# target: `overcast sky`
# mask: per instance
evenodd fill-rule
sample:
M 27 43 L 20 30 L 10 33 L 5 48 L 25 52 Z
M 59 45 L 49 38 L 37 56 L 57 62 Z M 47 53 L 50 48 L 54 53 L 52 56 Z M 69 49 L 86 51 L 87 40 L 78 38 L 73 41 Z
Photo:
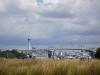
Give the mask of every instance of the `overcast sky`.
M 32 46 L 63 46 L 67 47 L 69 45 L 75 45 L 79 46 L 82 45 L 96 47 L 100 45 L 100 0 L 0 0 L 0 48 L 27 48 L 27 39 L 29 36 L 32 40 Z

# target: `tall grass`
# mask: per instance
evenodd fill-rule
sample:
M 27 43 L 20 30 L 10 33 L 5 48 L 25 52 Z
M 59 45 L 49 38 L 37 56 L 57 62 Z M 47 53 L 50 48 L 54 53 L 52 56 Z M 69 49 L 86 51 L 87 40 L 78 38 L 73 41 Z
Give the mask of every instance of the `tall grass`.
M 20 60 L 16 59 L 0 59 L 0 75 L 100 75 L 100 61 L 98 60 L 93 60 L 89 61 L 85 60 L 84 61 L 76 60 L 33 60 L 29 59 L 31 60 L 27 59 L 23 60 L 18 59 Z

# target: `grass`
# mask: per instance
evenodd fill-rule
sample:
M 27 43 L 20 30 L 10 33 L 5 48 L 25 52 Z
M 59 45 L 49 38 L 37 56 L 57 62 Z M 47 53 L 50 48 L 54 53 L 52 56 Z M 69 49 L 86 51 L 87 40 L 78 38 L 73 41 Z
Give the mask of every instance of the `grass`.
M 43 59 L 44 60 L 40 60 L 24 59 L 25 60 L 17 59 L 0 59 L 0 75 L 100 75 L 100 60 L 93 60 L 89 61 L 85 60 L 84 61 L 76 60 L 51 60 L 53 59 L 49 60 Z

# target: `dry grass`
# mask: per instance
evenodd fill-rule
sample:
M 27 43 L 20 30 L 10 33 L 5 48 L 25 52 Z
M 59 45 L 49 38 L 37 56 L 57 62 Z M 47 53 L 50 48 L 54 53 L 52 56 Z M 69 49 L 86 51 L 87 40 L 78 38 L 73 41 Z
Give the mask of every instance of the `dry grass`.
M 100 61 L 98 60 L 93 60 L 89 61 L 83 60 L 85 61 L 75 60 L 31 60 L 27 59 L 23 60 L 13 59 L 0 59 L 0 75 L 100 75 Z

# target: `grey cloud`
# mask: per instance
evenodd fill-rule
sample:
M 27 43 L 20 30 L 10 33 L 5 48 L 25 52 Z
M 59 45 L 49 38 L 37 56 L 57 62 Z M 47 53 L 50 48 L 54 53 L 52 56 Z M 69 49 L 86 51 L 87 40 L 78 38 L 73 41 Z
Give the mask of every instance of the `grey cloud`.
M 64 18 L 62 19 L 67 18 L 74 18 L 75 16 L 75 14 L 71 13 L 68 9 L 67 13 L 66 11 L 63 11 L 67 9 L 64 9 L 64 10 L 58 8 L 59 9 L 52 10 L 47 12 L 43 12 L 39 14 L 45 17 L 54 18 Z
M 45 44 L 43 45 L 50 44 L 68 44 L 65 42 L 70 42 L 69 40 L 75 41 L 75 39 L 79 39 L 79 40 L 75 42 L 79 42 L 81 40 L 87 40 L 87 41 L 95 44 L 95 40 L 98 41 L 100 41 L 98 38 L 98 37 L 100 34 L 100 15 L 99 16 L 100 9 L 99 11 L 100 5 L 96 5 L 96 6 L 91 4 L 90 7 L 90 8 L 84 10 L 84 13 L 83 10 L 83 6 L 80 7 L 80 4 L 78 8 L 78 6 L 74 9 L 73 5 L 70 5 L 70 8 L 67 8 L 66 5 L 58 5 L 60 4 L 53 6 L 52 4 L 51 8 L 49 8 L 44 5 L 43 4 L 43 8 L 39 6 L 39 8 L 35 8 L 38 10 L 34 11 L 31 9 L 23 9 L 18 6 L 18 4 L 16 0 L 12 2 L 10 2 L 7 6 L 7 7 L 6 11 L 2 12 L 0 12 L 0 37 L 5 37 L 5 35 L 8 36 L 13 37 L 18 40 L 23 40 L 22 38 L 27 38 L 27 36 L 29 33 L 30 31 L 31 35 L 31 38 L 35 41 L 33 41 L 34 43 L 32 44 Z M 95 36 L 94 40 L 92 39 L 91 38 L 90 36 Z M 11 41 L 13 42 L 15 40 L 11 40 L 11 38 L 9 38 L 7 39 Z M 78 11 L 73 11 L 77 9 L 76 8 L 80 10 Z M 17 41 L 15 45 L 17 45 L 18 42 Z M 98 0 L 95 0 L 95 4 L 96 2 Z M 80 36 L 78 37 L 73 37 L 75 36 Z M 69 37 L 70 38 L 65 38 L 65 37 Z M 81 9 L 82 7 L 82 11 L 80 11 Z M 85 37 L 89 37 L 89 38 L 85 38 Z M 85 6 L 84 2 L 83 5 Z M 15 35 L 16 37 L 16 38 L 14 37 Z M 6 39 L 8 38 L 4 38 Z M 89 40 L 90 38 L 91 40 Z M 91 41 L 93 40 L 93 42 Z M 20 41 L 22 42 L 24 41 Z M 4 43 L 6 43 L 5 41 Z M 95 8 L 97 9 L 94 9 Z M 41 43 L 42 42 L 44 43 Z

